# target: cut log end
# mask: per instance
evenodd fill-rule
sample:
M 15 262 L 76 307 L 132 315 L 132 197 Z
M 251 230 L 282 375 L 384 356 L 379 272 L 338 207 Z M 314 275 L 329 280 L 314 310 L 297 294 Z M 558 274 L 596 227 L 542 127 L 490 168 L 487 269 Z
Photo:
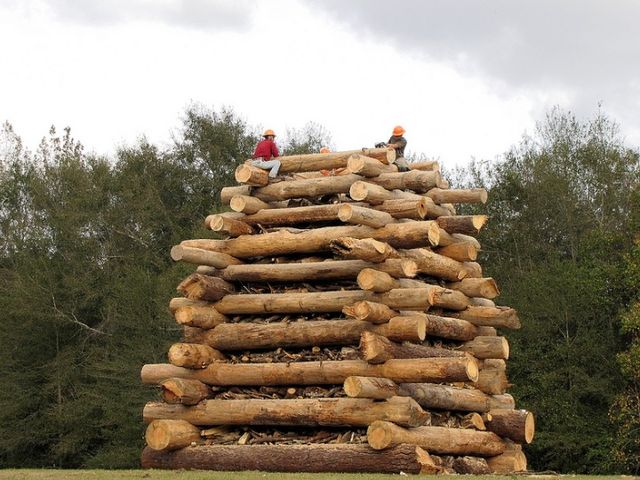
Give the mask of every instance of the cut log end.
M 190 445 L 200 439 L 200 430 L 188 422 L 183 420 L 155 420 L 149 424 L 144 437 L 148 446 L 154 450 L 171 450 L 185 447 Z
M 376 450 L 381 450 L 391 447 L 393 440 L 393 433 L 388 422 L 376 421 L 369 426 L 367 430 L 367 439 L 370 446 Z

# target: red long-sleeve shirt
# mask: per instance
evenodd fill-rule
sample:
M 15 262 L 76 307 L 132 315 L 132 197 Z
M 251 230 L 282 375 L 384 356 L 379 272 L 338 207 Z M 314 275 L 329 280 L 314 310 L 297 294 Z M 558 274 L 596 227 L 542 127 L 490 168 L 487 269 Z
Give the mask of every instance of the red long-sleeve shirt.
M 264 139 L 258 143 L 253 155 L 253 158 L 262 158 L 265 160 L 269 160 L 273 157 L 278 157 L 279 153 L 278 149 L 274 141 L 269 139 Z

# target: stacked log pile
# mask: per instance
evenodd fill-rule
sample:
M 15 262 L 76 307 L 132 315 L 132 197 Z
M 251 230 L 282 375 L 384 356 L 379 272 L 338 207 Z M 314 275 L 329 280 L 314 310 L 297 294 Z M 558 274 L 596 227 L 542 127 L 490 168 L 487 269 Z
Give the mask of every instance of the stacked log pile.
M 515 409 L 506 374 L 509 344 L 499 331 L 521 327 L 515 310 L 493 303 L 500 292 L 493 278 L 485 278 L 476 260 L 481 245 L 475 237 L 488 218 L 457 215 L 455 204 L 487 202 L 484 189 L 450 189 L 435 162 L 415 163 L 409 172 L 397 172 L 393 149 L 365 149 L 356 151 L 281 157 L 283 178 L 271 182 L 266 171 L 245 164 L 236 169 L 237 186 L 223 188 L 221 198 L 231 211 L 207 216 L 204 225 L 226 238 L 185 240 L 171 250 L 172 259 L 193 264 L 196 270 L 176 287 L 181 296 L 171 300 L 170 308 L 184 335 L 168 352 L 169 363 L 144 365 L 142 382 L 160 387 L 161 400 L 146 404 L 143 417 L 148 426 L 142 462 L 146 468 L 233 470 L 440 473 L 511 473 L 527 469 L 521 446 L 531 442 L 535 431 L 532 413 Z

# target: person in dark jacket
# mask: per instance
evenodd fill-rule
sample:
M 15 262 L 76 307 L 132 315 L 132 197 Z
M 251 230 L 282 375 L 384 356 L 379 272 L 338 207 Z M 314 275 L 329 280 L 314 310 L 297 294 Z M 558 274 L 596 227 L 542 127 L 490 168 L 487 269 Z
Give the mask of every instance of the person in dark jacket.
M 398 170 L 402 172 L 410 170 L 408 163 L 404 157 L 404 151 L 408 141 L 404 137 L 405 129 L 399 125 L 394 127 L 392 135 L 388 141 L 387 146 L 396 149 L 396 158 L 395 163 L 398 167 Z
M 279 151 L 275 142 L 275 134 L 273 130 L 268 129 L 263 132 L 263 139 L 257 145 L 252 158 L 251 165 L 252 165 L 265 170 L 269 170 L 269 177 L 273 178 L 277 177 L 281 164 L 281 162 L 277 160 L 271 160 L 279 157 Z

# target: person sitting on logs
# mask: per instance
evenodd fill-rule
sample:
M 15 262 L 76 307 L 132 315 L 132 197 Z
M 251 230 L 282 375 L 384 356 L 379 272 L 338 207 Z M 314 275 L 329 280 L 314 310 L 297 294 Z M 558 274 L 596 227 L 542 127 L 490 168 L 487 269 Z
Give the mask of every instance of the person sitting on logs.
M 257 145 L 250 164 L 264 170 L 269 170 L 269 178 L 276 178 L 278 174 L 281 165 L 281 161 L 271 159 L 279 157 L 279 151 L 275 142 L 275 134 L 273 130 L 267 128 L 263 134 L 264 139 L 260 141 Z
M 404 137 L 405 130 L 402 126 L 398 125 L 393 128 L 392 134 L 387 143 L 382 142 L 375 145 L 377 147 L 390 147 L 395 149 L 396 153 L 396 158 L 395 163 L 398 167 L 398 171 L 403 172 L 410 170 L 410 168 L 404 156 L 404 150 L 407 144 L 407 141 Z

